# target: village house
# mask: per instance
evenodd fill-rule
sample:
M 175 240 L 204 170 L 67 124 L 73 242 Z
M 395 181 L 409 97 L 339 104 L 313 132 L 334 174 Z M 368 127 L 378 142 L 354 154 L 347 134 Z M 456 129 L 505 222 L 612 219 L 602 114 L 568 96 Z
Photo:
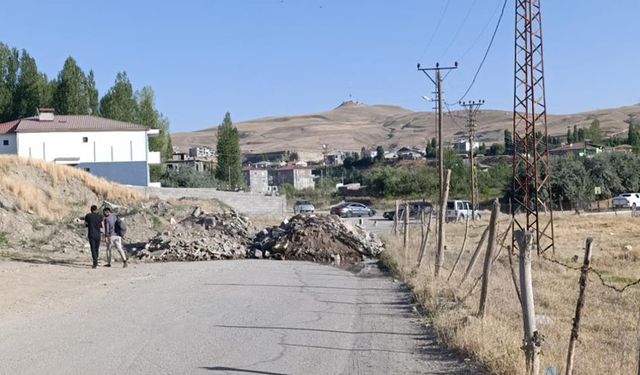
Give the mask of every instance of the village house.
M 214 169 L 214 162 L 210 160 L 195 158 L 191 157 L 185 153 L 178 152 L 174 152 L 171 159 L 165 161 L 164 164 L 168 170 L 179 170 L 183 168 L 191 168 L 198 172 L 202 172 L 211 171 Z
M 159 135 L 159 129 L 150 129 L 141 125 L 86 115 L 55 115 L 54 109 L 41 109 L 37 116 L 15 120 L 0 125 L 0 154 L 14 155 L 77 167 L 93 174 L 121 184 L 144 186 L 150 186 L 149 165 L 161 164 L 161 156 L 159 152 L 151 152 L 148 148 L 148 138 Z
M 280 187 L 285 184 L 289 184 L 293 186 L 295 190 L 312 189 L 316 188 L 311 168 L 307 167 L 293 165 L 289 165 L 285 166 L 271 171 L 274 185 Z
M 587 158 L 595 156 L 603 151 L 602 147 L 584 142 L 579 143 L 570 144 L 553 149 L 549 151 L 550 156 L 555 157 L 566 157 L 572 155 L 575 157 L 587 157 Z
M 346 153 L 342 151 L 332 151 L 326 155 L 326 164 L 330 166 L 338 166 L 343 165 L 346 158 Z
M 421 159 L 424 155 L 417 151 L 408 147 L 403 147 L 397 151 L 397 157 L 402 160 L 416 160 Z
M 468 140 L 458 140 L 452 144 L 453 149 L 459 154 L 468 154 L 471 150 L 471 142 Z M 475 141 L 474 143 L 473 141 L 473 150 L 477 150 L 480 146 L 479 142 Z
M 248 187 L 250 192 L 254 193 L 265 194 L 270 191 L 269 188 L 269 172 L 267 169 L 253 168 L 251 166 L 247 166 L 243 168 L 243 173 L 245 182 Z
M 199 147 L 193 147 L 189 149 L 189 155 L 191 158 L 204 159 L 215 158 L 216 154 L 215 150 L 209 147 L 203 146 L 202 147 L 198 146 Z

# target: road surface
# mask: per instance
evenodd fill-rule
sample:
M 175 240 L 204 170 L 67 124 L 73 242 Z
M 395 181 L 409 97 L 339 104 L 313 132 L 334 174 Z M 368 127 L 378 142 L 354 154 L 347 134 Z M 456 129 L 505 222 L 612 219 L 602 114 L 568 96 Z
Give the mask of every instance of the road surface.
M 78 265 L 43 265 L 21 264 L 13 268 L 0 264 L 0 282 L 14 279 L 8 305 L 0 305 L 0 374 L 351 374 L 463 374 L 476 373 L 466 362 L 437 346 L 431 333 L 418 321 L 408 293 L 401 284 L 381 275 L 375 266 L 367 266 L 358 273 L 305 262 L 255 261 L 246 260 L 191 263 L 135 264 L 126 269 L 117 268 L 90 270 Z M 41 285 L 28 280 L 37 273 L 45 284 Z M 24 298 L 37 298 L 32 302 L 19 298 L 24 284 Z

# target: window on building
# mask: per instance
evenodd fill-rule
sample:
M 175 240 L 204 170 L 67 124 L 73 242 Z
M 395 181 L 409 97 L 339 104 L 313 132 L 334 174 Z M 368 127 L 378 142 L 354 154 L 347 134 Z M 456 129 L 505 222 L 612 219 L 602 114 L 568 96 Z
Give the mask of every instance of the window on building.
M 8 146 L 9 144 L 9 140 L 3 140 L 3 146 Z
M 87 143 L 88 141 L 88 137 L 83 137 L 82 139 L 83 143 Z

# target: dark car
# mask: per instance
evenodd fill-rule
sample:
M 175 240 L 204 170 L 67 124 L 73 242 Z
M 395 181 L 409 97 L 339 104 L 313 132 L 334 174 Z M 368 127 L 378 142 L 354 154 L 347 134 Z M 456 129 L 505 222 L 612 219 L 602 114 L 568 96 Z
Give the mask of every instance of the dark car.
M 419 219 L 423 211 L 424 212 L 431 212 L 432 208 L 431 203 L 425 202 L 413 202 L 409 204 L 410 206 L 410 210 L 409 219 Z M 383 217 L 389 220 L 394 220 L 395 210 L 391 211 L 386 211 L 383 213 Z M 405 206 L 401 205 L 398 210 L 399 217 L 400 219 L 404 218 L 404 210 Z
M 364 204 L 352 202 L 346 202 L 339 205 L 335 206 L 331 208 L 330 213 L 342 217 L 357 217 L 368 216 L 370 217 L 375 215 L 375 211 Z

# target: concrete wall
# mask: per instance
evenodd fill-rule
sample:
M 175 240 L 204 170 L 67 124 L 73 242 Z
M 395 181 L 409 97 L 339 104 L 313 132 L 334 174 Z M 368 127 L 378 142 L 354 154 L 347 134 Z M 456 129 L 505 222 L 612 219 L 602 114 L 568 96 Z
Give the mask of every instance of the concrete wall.
M 240 192 L 234 192 L 218 191 L 214 189 L 198 188 L 161 188 L 149 187 L 143 188 L 135 187 L 147 197 L 157 196 L 162 199 L 175 199 L 186 198 L 209 199 L 215 199 L 233 208 L 242 214 L 252 216 L 273 216 L 278 217 L 284 214 L 286 210 L 286 198 L 283 196 L 266 196 L 259 194 Z
M 13 155 L 17 154 L 17 142 L 15 134 L 9 134 L 5 135 L 0 135 L 0 154 L 8 154 Z M 8 141 L 8 145 L 4 145 L 4 141 Z
M 101 177 L 114 182 L 126 185 L 143 186 L 147 186 L 149 182 L 149 171 L 147 163 L 144 161 L 139 162 L 87 163 L 79 163 L 76 167 L 87 171 L 96 176 Z

